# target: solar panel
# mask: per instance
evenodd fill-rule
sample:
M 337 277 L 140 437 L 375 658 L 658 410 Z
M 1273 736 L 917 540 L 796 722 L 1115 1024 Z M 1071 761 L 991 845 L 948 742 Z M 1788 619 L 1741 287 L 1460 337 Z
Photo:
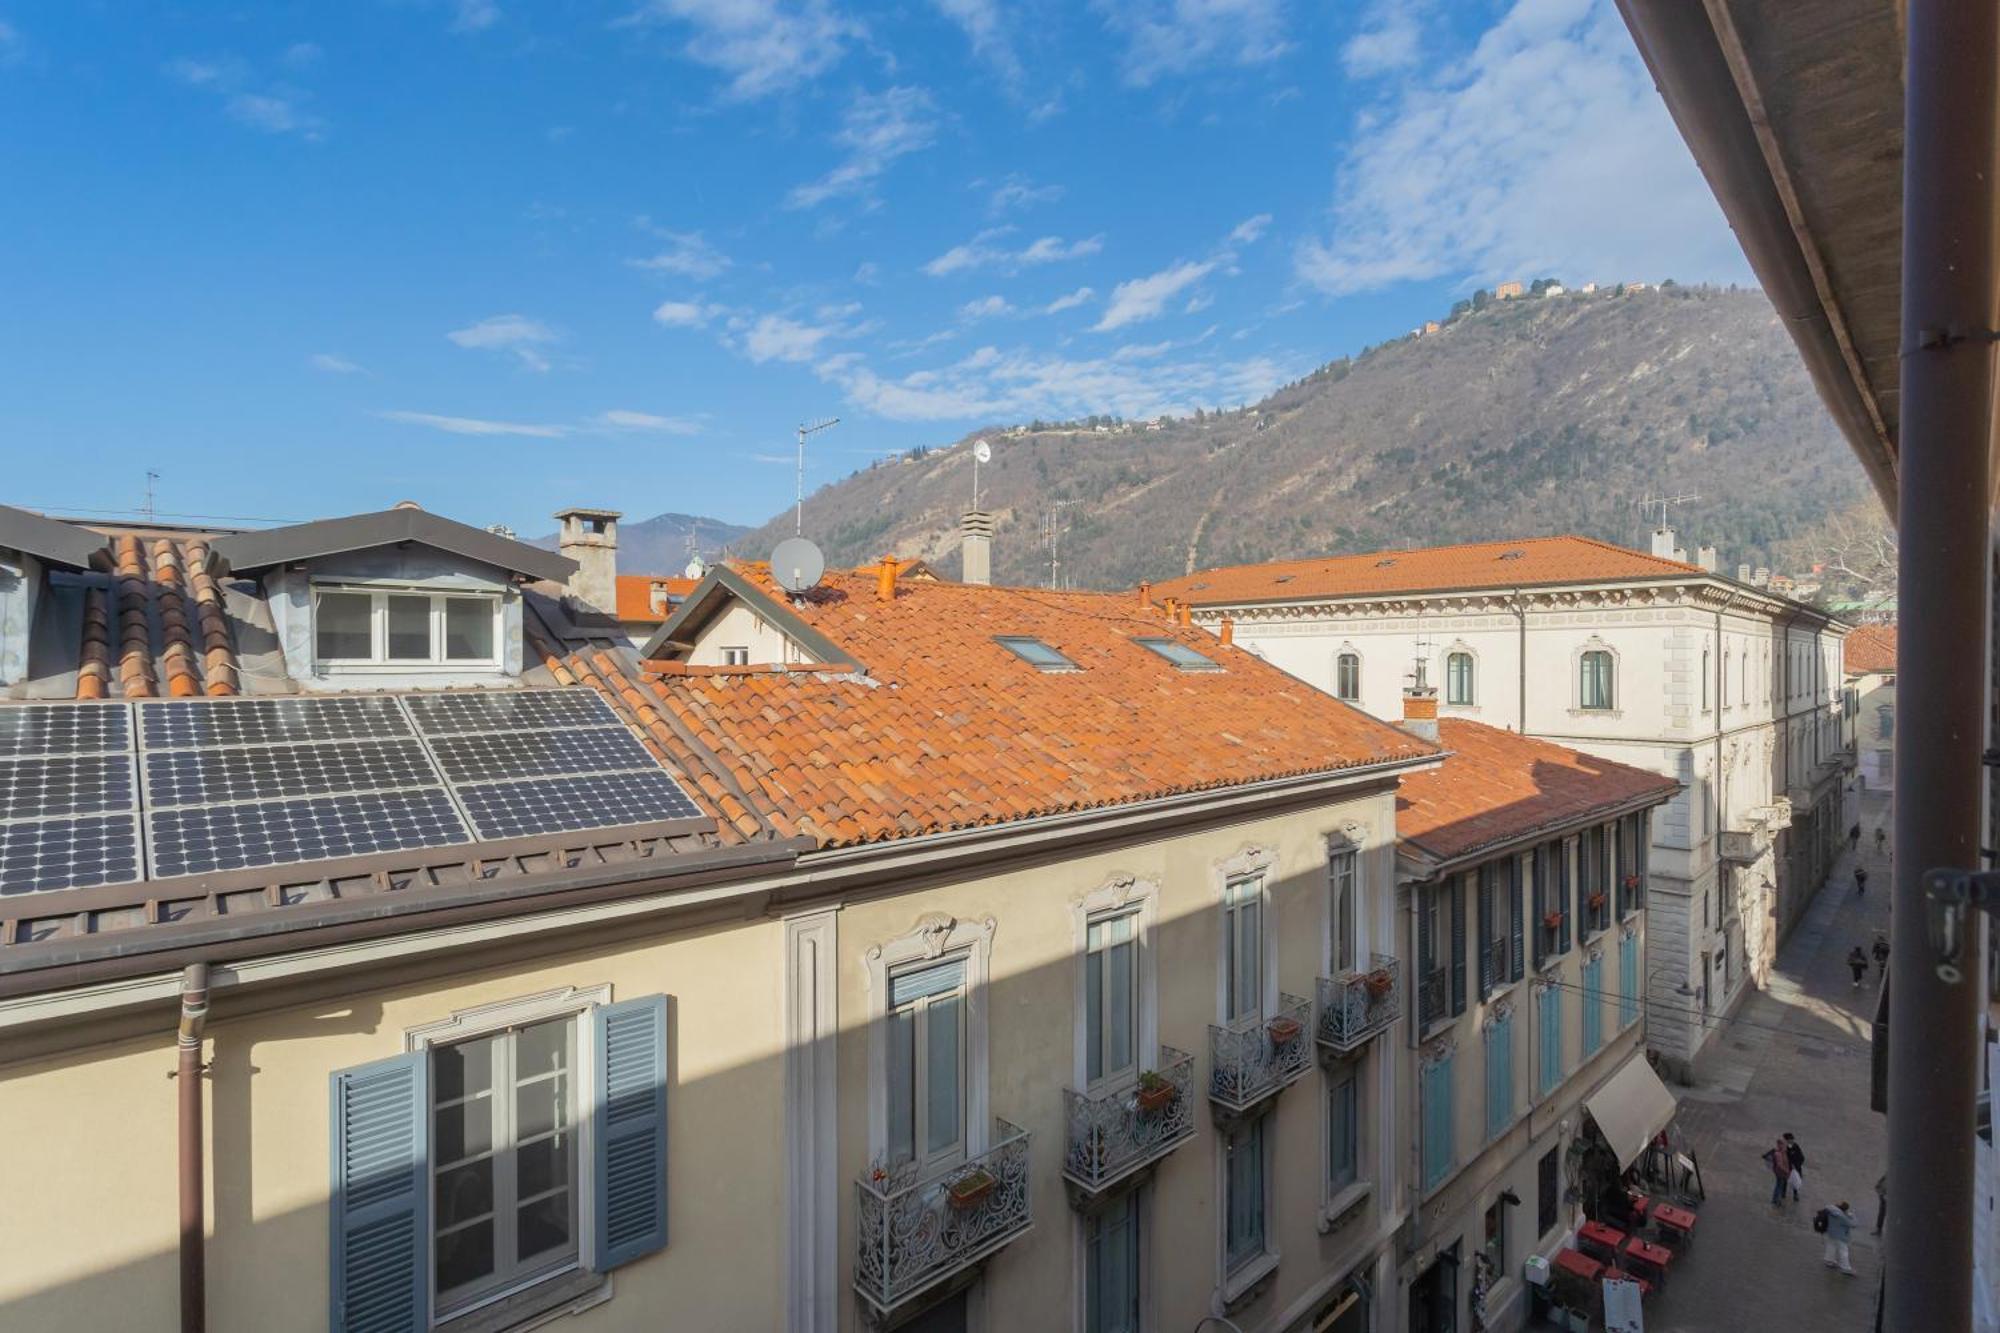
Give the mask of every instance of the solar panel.
M 88 754 L 0 761 L 0 821 L 25 820 L 110 812 L 130 812 L 134 809 L 133 762 L 130 754 Z
M 638 769 L 658 769 L 652 757 L 623 725 L 559 731 L 531 731 L 511 733 L 474 733 L 430 739 L 430 746 L 446 778 L 455 783 Z
M 621 725 L 617 716 L 594 690 L 570 688 L 557 690 L 438 694 L 406 697 L 405 703 L 419 731 L 427 737 L 482 731 L 503 731 Z
M 138 705 L 142 746 L 149 749 L 403 737 L 411 735 L 410 726 L 392 695 L 296 698 L 230 698 L 144 702 Z
M 136 814 L 125 813 L 0 824 L 0 895 L 13 895 L 135 881 L 142 877 Z
M 132 747 L 129 708 L 124 704 L 65 703 L 61 704 L 19 704 L 0 707 L 0 758 L 25 756 L 129 751 Z
M 498 839 L 698 817 L 702 814 L 670 775 L 656 766 L 649 771 L 456 786 L 455 791 L 479 838 Z
M 157 878 L 198 874 L 255 866 L 331 860 L 374 853 L 455 845 L 471 840 L 456 810 L 443 790 L 367 793 L 246 804 L 154 810 L 147 815 L 152 874 Z
M 412 738 L 397 740 L 367 740 L 207 749 L 151 750 L 143 755 L 145 798 L 148 809 L 265 800 L 356 791 L 440 786 L 440 777 L 420 741 Z

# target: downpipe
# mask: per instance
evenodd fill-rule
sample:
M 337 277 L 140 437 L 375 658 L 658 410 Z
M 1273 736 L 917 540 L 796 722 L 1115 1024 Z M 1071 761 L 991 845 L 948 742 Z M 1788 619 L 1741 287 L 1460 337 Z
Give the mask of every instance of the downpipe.
M 182 978 L 177 1036 L 177 1157 L 178 1161 L 180 1333 L 205 1333 L 205 1261 L 203 1043 L 209 1004 L 209 976 L 206 962 L 187 965 Z

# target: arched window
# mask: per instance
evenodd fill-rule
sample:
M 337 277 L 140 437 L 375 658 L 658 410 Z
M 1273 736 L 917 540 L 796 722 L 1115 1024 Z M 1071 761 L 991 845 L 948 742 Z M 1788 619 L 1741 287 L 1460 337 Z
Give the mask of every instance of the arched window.
M 1446 663 L 1447 688 L 1446 699 L 1447 704 L 1468 705 L 1473 704 L 1474 692 L 1474 662 L 1471 654 L 1466 652 L 1454 652 L 1447 655 Z
M 1358 654 L 1351 652 L 1341 652 L 1336 659 L 1335 682 L 1335 697 L 1348 701 L 1358 701 L 1360 693 Z
M 1584 709 L 1609 710 L 1615 705 L 1614 659 L 1607 650 L 1591 650 L 1583 653 L 1579 660 L 1579 706 Z

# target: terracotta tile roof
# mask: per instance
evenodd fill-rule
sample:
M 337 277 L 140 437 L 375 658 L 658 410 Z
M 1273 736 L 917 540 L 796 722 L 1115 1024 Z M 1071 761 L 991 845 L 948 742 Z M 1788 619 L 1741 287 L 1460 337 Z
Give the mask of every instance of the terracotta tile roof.
M 1234 566 L 1201 571 L 1152 585 L 1154 599 L 1173 598 L 1196 606 L 1281 601 L 1324 597 L 1528 586 L 1707 574 L 1697 567 L 1580 536 L 1555 536 Z
M 664 622 L 676 604 L 697 586 L 698 579 L 676 576 L 633 574 L 616 575 L 616 619 L 627 622 L 658 624 Z
M 112 575 L 110 589 L 90 588 L 85 593 L 76 695 L 80 699 L 231 695 L 239 692 L 240 680 L 236 649 L 221 590 L 207 568 L 207 543 L 205 537 L 109 532 L 98 563 Z
M 784 835 L 805 834 L 824 846 L 854 844 L 1106 806 L 1206 789 L 1429 756 L 1434 746 L 1344 704 L 1200 630 L 1172 626 L 1129 596 L 983 587 L 919 579 L 899 582 L 893 601 L 878 600 L 875 569 L 830 574 L 804 603 L 787 603 L 799 618 L 868 667 L 865 677 L 840 664 L 815 670 L 756 667 L 627 676 L 613 653 L 543 651 L 552 675 L 609 690 L 723 822 L 748 830 L 760 815 Z M 1038 637 L 1077 664 L 1078 671 L 1042 672 L 994 641 L 1000 634 Z M 1218 662 L 1220 671 L 1183 671 L 1132 638 L 1175 638 Z M 781 598 L 763 566 L 735 568 L 774 600 Z
M 1397 832 L 1399 840 L 1440 861 L 1456 859 L 1483 848 L 1531 837 L 1536 831 L 1587 817 L 1592 811 L 1610 810 L 1647 796 L 1663 802 L 1679 790 L 1677 780 L 1502 729 L 1461 719 L 1442 719 L 1439 738 L 1450 753 L 1441 766 L 1405 775 L 1398 794 Z
M 1897 627 L 1893 624 L 1867 624 L 1854 629 L 1844 640 L 1844 669 L 1847 674 L 1894 672 L 1896 667 Z

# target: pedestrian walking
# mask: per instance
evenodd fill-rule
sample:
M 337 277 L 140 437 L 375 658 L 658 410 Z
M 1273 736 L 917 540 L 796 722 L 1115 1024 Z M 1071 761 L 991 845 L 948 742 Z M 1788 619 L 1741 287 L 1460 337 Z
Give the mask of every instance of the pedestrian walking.
M 1853 977 L 1853 988 L 1859 989 L 1868 971 L 1869 960 L 1867 955 L 1860 946 L 1856 945 L 1851 950 L 1846 960 Z
M 1882 1235 L 1886 1218 L 1886 1172 L 1879 1176 L 1875 1186 L 1878 1201 L 1877 1217 L 1872 1231 L 1875 1236 Z
M 1864 896 L 1868 876 L 1866 867 L 1858 864 L 1854 870 L 1854 883 L 1857 896 Z
M 1788 1183 L 1794 1202 L 1799 1201 L 1803 1183 L 1803 1170 L 1806 1160 L 1806 1155 L 1791 1132 L 1787 1132 L 1781 1137 L 1786 1149 L 1787 1162 L 1789 1167 Z
M 1877 931 L 1871 950 L 1872 955 L 1878 971 L 1878 975 L 1886 971 L 1886 967 L 1890 954 L 1890 947 L 1885 935 Z
M 1854 1275 L 1855 1271 L 1851 1265 L 1850 1240 L 1855 1219 L 1847 1202 L 1842 1201 L 1832 1208 L 1822 1209 L 1815 1219 L 1815 1229 L 1825 1234 L 1823 1261 L 1826 1267 L 1835 1268 L 1847 1275 Z
M 1791 1170 L 1786 1142 L 1781 1138 L 1761 1157 L 1773 1175 L 1773 1188 L 1771 1203 L 1773 1207 L 1783 1208 Z
M 1857 822 L 1851 826 L 1849 833 L 1850 853 L 1857 852 L 1861 834 L 1860 826 Z
M 1881 825 L 1877 825 L 1874 831 L 1874 840 L 1878 855 L 1883 855 L 1887 838 L 1886 831 Z

